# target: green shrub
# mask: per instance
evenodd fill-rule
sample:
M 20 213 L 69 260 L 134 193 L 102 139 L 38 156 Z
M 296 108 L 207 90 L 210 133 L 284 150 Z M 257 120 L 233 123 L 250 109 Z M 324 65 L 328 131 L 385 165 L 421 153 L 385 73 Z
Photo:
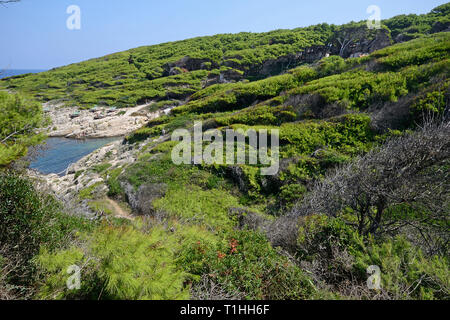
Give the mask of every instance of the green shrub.
M 173 237 L 168 237 L 165 231 L 161 228 L 153 228 L 149 233 L 143 233 L 132 227 L 115 227 L 106 226 L 98 228 L 90 237 L 87 248 L 72 248 L 52 253 L 46 250 L 41 251 L 37 261 L 46 276 L 40 288 L 39 297 L 57 299 L 129 299 L 138 300 L 187 299 L 190 291 L 182 284 L 189 278 L 188 274 L 177 267 L 175 253 L 172 249 L 176 244 Z M 72 265 L 84 266 L 80 290 L 69 290 L 66 285 L 67 276 L 66 269 Z
M 95 197 L 94 193 L 98 187 L 103 183 L 99 182 L 96 182 L 90 186 L 83 189 L 79 191 L 79 197 L 81 200 L 92 199 Z
M 43 195 L 37 192 L 30 181 L 14 173 L 0 173 L 0 249 L 6 250 L 2 252 L 3 258 L 8 260 L 11 265 L 16 265 L 15 269 L 10 270 L 7 282 L 16 285 L 32 286 L 35 279 L 35 270 L 31 261 L 42 246 L 51 249 L 65 246 L 76 231 L 90 228 L 90 222 L 65 214 L 57 201 L 49 195 Z
M 292 207 L 296 202 L 301 200 L 303 196 L 307 191 L 306 187 L 304 185 L 300 184 L 289 184 L 280 188 L 279 201 L 281 205 L 282 206 L 288 210 L 292 208 Z
M 341 73 L 346 67 L 346 63 L 344 59 L 342 57 L 338 56 L 331 56 L 321 60 L 319 63 L 318 70 L 319 73 L 322 77 L 338 73 Z
M 108 191 L 107 195 L 111 197 L 115 197 L 119 196 L 123 194 L 123 190 L 120 183 L 119 178 L 119 177 L 123 170 L 122 168 L 116 168 L 112 170 L 109 173 L 107 181 Z
M 449 262 L 447 257 L 437 256 L 425 256 L 422 251 L 407 241 L 404 236 L 402 236 L 380 243 L 369 243 L 366 254 L 355 254 L 356 257 L 355 266 L 356 271 L 362 274 L 366 270 L 369 265 L 378 265 L 381 270 L 381 278 L 382 288 L 388 292 L 390 296 L 396 299 L 411 299 L 428 300 L 436 299 L 440 300 L 449 298 L 450 288 L 450 283 Z
M 433 91 L 429 92 L 417 97 L 415 101 L 410 108 L 414 118 L 418 121 L 423 120 L 423 117 L 427 117 L 434 113 L 434 114 L 441 115 L 443 114 L 447 105 L 447 101 L 450 95 L 448 89 L 450 83 L 447 81 L 442 84 L 442 86 Z
M 103 173 L 105 171 L 111 167 L 112 165 L 109 163 L 104 163 L 96 165 L 91 169 L 95 172 L 99 174 Z
M 76 172 L 75 172 L 74 176 L 74 180 L 78 179 L 84 172 L 84 170 L 80 170 Z
M 230 232 L 225 241 L 213 246 L 202 242 L 198 242 L 187 248 L 183 256 L 182 264 L 190 266 L 189 272 L 196 274 L 208 274 L 216 281 L 223 285 L 228 292 L 243 292 L 247 299 L 308 299 L 317 293 L 313 284 L 303 272 L 275 250 L 271 246 L 262 234 L 248 230 Z
M 224 190 L 216 189 L 212 189 L 205 191 L 196 186 L 181 186 L 171 188 L 164 197 L 153 202 L 154 207 L 158 210 L 162 210 L 178 218 L 188 220 L 193 222 L 207 225 L 211 227 L 229 229 L 233 224 L 232 220 L 228 217 L 228 208 L 239 206 L 236 198 L 229 194 Z
M 447 299 L 450 287 L 450 275 L 448 267 L 448 258 L 440 256 L 425 256 L 419 248 L 415 247 L 402 236 L 385 239 L 363 238 L 351 224 L 352 217 L 346 222 L 341 219 L 314 215 L 303 218 L 300 223 L 298 238 L 298 258 L 302 261 L 313 262 L 320 265 L 316 272 L 316 277 L 336 290 L 344 284 L 353 282 L 353 294 L 358 298 L 371 298 L 380 292 L 367 290 L 367 268 L 372 265 L 378 266 L 381 271 L 381 290 L 385 297 L 396 299 Z M 343 295 L 349 295 L 350 292 L 343 291 Z
M 37 145 L 43 141 L 45 137 L 44 133 L 35 134 L 36 129 L 49 124 L 48 118 L 44 118 L 41 106 L 35 102 L 27 100 L 22 95 L 12 95 L 5 92 L 0 92 L 0 167 L 7 166 L 12 162 L 26 155 L 28 147 Z

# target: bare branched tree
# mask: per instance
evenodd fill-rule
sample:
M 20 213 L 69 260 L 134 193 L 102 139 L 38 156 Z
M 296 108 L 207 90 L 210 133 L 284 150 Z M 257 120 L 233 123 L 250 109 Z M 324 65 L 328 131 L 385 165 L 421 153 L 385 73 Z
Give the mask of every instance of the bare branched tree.
M 340 46 L 339 56 L 343 57 L 345 51 L 350 44 L 354 41 L 355 35 L 349 34 L 345 34 L 341 37 L 338 37 L 337 40 Z
M 447 119 L 439 124 L 427 123 L 419 131 L 389 141 L 384 145 L 329 174 L 324 180 L 317 182 L 314 188 L 305 199 L 294 208 L 290 215 L 294 217 L 315 214 L 324 214 L 335 217 L 339 215 L 345 210 L 350 210 L 358 217 L 355 226 L 362 235 L 396 231 L 407 226 L 418 231 L 428 251 L 436 251 L 437 244 L 432 240 L 447 243 L 450 205 L 450 176 L 448 168 L 450 164 L 450 123 Z
M 350 45 L 354 43 L 359 39 L 366 35 L 366 29 L 360 26 L 356 26 L 354 27 L 344 27 L 340 29 L 336 32 L 335 40 L 337 43 L 339 50 L 339 56 L 344 57 L 345 53 L 345 52 Z
M 351 23 L 346 25 L 341 26 L 336 29 L 332 38 L 332 42 L 339 51 L 338 55 L 344 58 L 349 56 L 348 49 L 355 45 L 362 45 L 363 43 L 364 50 L 371 50 L 369 49 L 377 39 L 375 35 L 377 31 L 368 29 L 365 23 Z
M 191 293 L 191 298 L 194 300 L 242 300 L 246 297 L 244 293 L 236 292 L 231 293 L 225 290 L 221 285 L 217 283 L 208 275 L 203 275 L 200 281 L 195 284 L 192 288 Z

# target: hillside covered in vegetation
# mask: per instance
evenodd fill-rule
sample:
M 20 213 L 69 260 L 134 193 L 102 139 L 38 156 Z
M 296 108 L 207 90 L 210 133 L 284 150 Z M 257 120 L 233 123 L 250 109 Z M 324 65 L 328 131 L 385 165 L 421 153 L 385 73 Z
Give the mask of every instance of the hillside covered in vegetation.
M 0 116 L 0 229 L 0 298 L 95 299 L 450 299 L 449 253 L 450 173 L 449 71 L 450 65 L 450 4 L 446 4 L 425 15 L 403 15 L 384 20 L 381 29 L 369 30 L 364 22 L 336 26 L 323 24 L 310 27 L 257 34 L 219 35 L 138 48 L 36 74 L 0 79 L 0 87 L 11 92 L 0 95 L 0 110 L 7 109 L 11 116 Z M 70 169 L 64 178 L 50 178 L 63 189 L 43 188 L 42 178 L 30 182 L 16 160 L 43 137 L 30 140 L 33 130 L 44 125 L 46 119 L 34 113 L 38 103 L 50 101 L 85 108 L 100 105 L 130 107 L 148 101 L 152 111 L 173 107 L 170 113 L 153 120 L 115 144 Z M 227 129 L 278 129 L 280 145 L 280 170 L 275 176 L 260 176 L 259 165 L 189 164 L 174 165 L 170 155 L 175 144 L 170 138 L 175 128 L 192 130 L 195 121 L 202 121 L 204 130 L 216 129 L 224 135 Z M 80 291 L 66 288 L 68 266 L 83 266 Z M 367 267 L 376 265 L 381 269 L 381 287 L 375 291 L 367 286 Z M 6 126 L 14 118 L 25 128 L 13 139 L 17 126 Z M 24 100 L 19 94 L 33 102 L 31 112 L 24 112 Z
M 42 102 L 60 99 L 66 103 L 89 108 L 97 104 L 124 106 L 132 106 L 148 100 L 183 100 L 203 88 L 211 84 L 225 81 L 254 80 L 280 74 L 299 65 L 316 61 L 328 54 L 333 55 L 340 55 L 345 58 L 358 53 L 370 53 L 391 43 L 414 39 L 424 34 L 444 31 L 448 26 L 448 8 L 444 5 L 425 15 L 403 15 L 382 21 L 382 30 L 368 30 L 365 21 L 340 26 L 324 24 L 290 30 L 280 30 L 264 33 L 250 33 L 226 34 L 191 39 L 138 48 L 59 68 L 35 75 L 24 75 L 0 80 L 0 87 L 19 89 L 34 96 Z

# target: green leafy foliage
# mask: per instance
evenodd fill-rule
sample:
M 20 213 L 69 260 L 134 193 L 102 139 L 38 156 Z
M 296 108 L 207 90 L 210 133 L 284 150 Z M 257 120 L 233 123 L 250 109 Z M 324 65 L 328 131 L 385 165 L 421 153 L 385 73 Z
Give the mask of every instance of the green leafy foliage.
M 167 299 L 187 299 L 189 291 L 182 285 L 188 275 L 177 267 L 175 253 L 170 249 L 174 244 L 174 237 L 167 237 L 163 228 L 153 228 L 150 233 L 143 233 L 132 227 L 117 227 L 113 228 L 105 226 L 96 230 L 90 238 L 88 249 L 72 248 L 52 253 L 43 249 L 38 258 L 38 263 L 46 272 L 47 276 L 39 294 L 43 298 L 63 299 L 80 298 L 92 298 L 115 299 L 154 300 Z M 72 265 L 85 265 L 81 290 L 71 292 L 65 285 L 67 277 L 66 269 Z
M 171 189 L 170 189 L 164 198 L 155 201 L 154 205 L 156 209 L 163 210 L 176 217 L 183 219 L 187 219 L 205 225 L 218 228 L 231 228 L 232 222 L 228 215 L 228 209 L 232 207 L 236 207 L 238 203 L 237 199 L 223 190 L 213 188 L 205 191 L 196 186 L 185 186 Z
M 300 260 L 311 261 L 321 264 L 323 269 L 328 270 L 322 274 L 315 274 L 329 286 L 338 286 L 346 281 L 356 281 L 353 288 L 360 286 L 360 298 L 368 298 L 377 291 L 370 293 L 364 289 L 367 279 L 367 268 L 372 265 L 379 266 L 381 271 L 381 293 L 393 299 L 448 299 L 450 280 L 450 275 L 448 271 L 448 258 L 440 256 L 425 256 L 420 249 L 414 246 L 402 236 L 389 239 L 383 239 L 363 238 L 356 230 L 341 219 L 313 215 L 303 219 L 300 225 L 298 241 L 298 256 Z
M 29 101 L 19 95 L 11 95 L 4 92 L 0 92 L 0 167 L 3 167 L 23 156 L 27 153 L 28 147 L 36 145 L 43 141 L 45 135 L 42 133 L 37 134 L 36 131 L 39 128 L 48 124 L 48 121 L 43 115 L 42 109 L 39 104 Z
M 183 263 L 190 266 L 192 273 L 202 274 L 206 273 L 224 286 L 229 291 L 244 292 L 246 299 L 304 299 L 316 293 L 315 288 L 311 281 L 305 276 L 301 270 L 284 257 L 280 256 L 278 252 L 272 248 L 263 235 L 249 230 L 231 232 L 227 237 L 227 241 L 212 247 L 201 241 L 187 248 L 184 256 Z
M 87 108 L 97 104 L 121 106 L 125 107 L 143 103 L 150 100 L 165 101 L 175 99 L 183 99 L 201 90 L 206 80 L 229 70 L 235 70 L 235 74 L 241 74 L 237 78 L 255 80 L 282 73 L 288 69 L 298 65 L 287 63 L 276 65 L 261 75 L 259 72 L 261 64 L 301 52 L 308 48 L 332 44 L 337 48 L 341 47 L 339 42 L 351 35 L 352 44 L 365 40 L 371 41 L 376 35 L 377 31 L 365 29 L 365 21 L 339 26 L 324 24 L 290 30 L 279 30 L 263 33 L 255 33 L 223 34 L 141 47 L 54 69 L 42 73 L 22 75 L 0 80 L 0 87 L 14 90 L 18 89 L 33 96 L 40 101 L 60 100 L 70 105 L 76 105 Z M 383 28 L 391 32 L 394 40 L 400 33 L 410 39 L 419 37 L 431 32 L 435 23 L 448 24 L 448 4 L 436 8 L 427 15 L 401 15 L 383 21 Z M 336 71 L 343 66 L 338 63 L 334 66 L 324 66 L 323 72 Z M 327 63 L 337 62 L 336 58 L 330 58 Z M 220 104 L 231 102 L 224 100 Z M 266 90 L 265 95 L 272 90 Z
M 130 106 L 150 100 L 166 100 L 185 97 L 201 89 L 202 81 L 206 79 L 211 69 L 219 71 L 228 64 L 233 63 L 242 73 L 247 72 L 255 65 L 267 60 L 299 51 L 311 45 L 324 43 L 327 36 L 326 28 L 321 29 L 322 33 L 316 28 L 291 30 L 282 30 L 266 33 L 254 33 L 226 34 L 209 37 L 201 37 L 183 41 L 173 42 L 152 46 L 142 47 L 55 69 L 39 74 L 32 74 L 2 79 L 2 83 L 11 89 L 19 88 L 44 101 L 60 99 L 66 100 L 70 104 L 77 104 L 88 107 L 95 104 Z M 284 43 L 276 36 L 289 33 L 297 41 Z M 173 67 L 173 71 L 178 71 L 176 75 L 168 75 Z M 187 61 L 182 61 L 187 56 Z
M 174 113 L 193 112 L 201 113 L 214 112 L 221 112 L 244 108 L 258 100 L 265 100 L 279 95 L 282 91 L 290 89 L 303 83 L 317 76 L 312 68 L 303 67 L 281 76 L 271 77 L 263 80 L 247 83 L 242 83 L 230 84 L 223 87 L 218 87 L 208 88 L 203 91 L 197 92 L 192 101 L 184 106 L 174 109 Z
M 382 21 L 391 31 L 393 37 L 395 38 L 401 34 L 405 36 L 410 39 L 418 37 L 430 31 L 435 23 L 445 17 L 448 17 L 449 13 L 449 9 L 450 5 L 448 3 L 442 5 L 435 8 L 428 14 L 417 15 L 413 14 L 405 15 L 401 15 Z
M 2 172 L 0 176 L 0 249 L 6 265 L 10 267 L 6 271 L 8 275 L 6 282 L 19 289 L 26 295 L 33 290 L 34 283 L 36 279 L 36 270 L 33 263 L 33 258 L 39 251 L 41 246 L 51 249 L 65 246 L 78 230 L 90 230 L 91 223 L 80 218 L 72 217 L 63 212 L 61 205 L 51 196 L 37 192 L 29 180 L 14 173 Z

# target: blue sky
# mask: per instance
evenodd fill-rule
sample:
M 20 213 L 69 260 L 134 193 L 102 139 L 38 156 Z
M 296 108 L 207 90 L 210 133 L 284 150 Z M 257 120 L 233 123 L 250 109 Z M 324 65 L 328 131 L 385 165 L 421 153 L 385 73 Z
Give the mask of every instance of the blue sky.
M 446 3 L 446 0 L 341 0 L 221 0 L 93 0 L 23 0 L 19 3 L 0 7 L 0 29 L 2 33 L 0 48 L 0 69 L 46 69 L 64 65 L 140 46 L 220 33 L 234 33 L 243 31 L 260 32 L 284 28 L 293 28 L 325 22 L 337 24 L 368 19 L 366 8 L 370 5 L 378 5 L 381 9 L 382 19 L 405 13 L 426 13 L 436 6 Z M 68 30 L 65 22 L 69 16 L 66 12 L 68 5 L 78 5 L 81 10 L 81 30 Z

